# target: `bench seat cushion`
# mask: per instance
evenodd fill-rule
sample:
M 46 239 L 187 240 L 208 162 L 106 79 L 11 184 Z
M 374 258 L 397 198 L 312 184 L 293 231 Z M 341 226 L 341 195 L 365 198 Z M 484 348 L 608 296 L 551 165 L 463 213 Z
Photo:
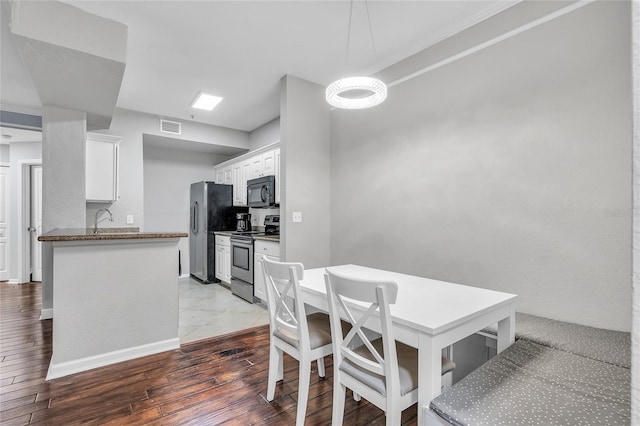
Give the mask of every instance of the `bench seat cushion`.
M 488 425 L 495 426 L 506 425 L 511 426 L 536 424 L 541 425 L 622 425 L 630 423 L 630 369 L 580 356 L 526 340 L 518 340 L 515 344 L 477 369 L 431 402 L 431 409 L 452 424 L 470 426 Z
M 516 339 L 523 339 L 585 357 L 615 365 L 631 369 L 631 338 L 630 333 L 597 328 L 571 323 L 520 313 L 516 313 Z M 482 330 L 489 334 L 497 335 L 497 326 L 492 326 Z

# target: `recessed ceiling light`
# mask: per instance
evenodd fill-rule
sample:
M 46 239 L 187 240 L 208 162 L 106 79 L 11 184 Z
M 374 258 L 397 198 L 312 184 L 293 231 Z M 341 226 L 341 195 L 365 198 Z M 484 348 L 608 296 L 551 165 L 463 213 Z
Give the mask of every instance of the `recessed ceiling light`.
M 213 110 L 218 103 L 224 98 L 216 96 L 203 92 L 201 92 L 196 99 L 192 104 L 192 108 L 196 109 L 200 109 L 209 111 Z

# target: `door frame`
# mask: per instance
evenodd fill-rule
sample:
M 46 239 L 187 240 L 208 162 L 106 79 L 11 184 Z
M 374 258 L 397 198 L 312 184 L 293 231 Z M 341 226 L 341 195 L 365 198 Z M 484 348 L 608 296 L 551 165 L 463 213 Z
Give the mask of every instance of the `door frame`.
M 18 204 L 17 224 L 18 234 L 18 283 L 24 283 L 29 282 L 30 278 L 31 249 L 30 233 L 27 229 L 27 224 L 30 224 L 31 188 L 31 165 L 42 165 L 42 159 L 18 160 L 20 178 L 17 204 Z
M 30 276 L 31 281 L 42 282 L 42 265 L 43 257 L 42 252 L 43 250 L 41 242 L 37 241 L 38 236 L 42 234 L 42 203 L 43 199 L 42 186 L 42 165 L 30 165 L 30 185 L 29 198 L 30 202 L 29 215 L 29 228 L 33 228 L 37 222 L 33 222 L 39 220 L 39 227 L 36 227 L 35 236 L 33 231 L 29 231 L 29 254 L 31 275 Z M 39 217 L 34 217 L 34 202 L 39 203 L 40 211 Z M 39 178 L 34 178 L 36 169 L 39 169 Z M 35 184 L 39 180 L 40 186 L 38 189 Z M 39 276 L 37 273 L 38 269 L 36 267 L 39 261 Z M 36 260 L 34 265 L 34 254 Z

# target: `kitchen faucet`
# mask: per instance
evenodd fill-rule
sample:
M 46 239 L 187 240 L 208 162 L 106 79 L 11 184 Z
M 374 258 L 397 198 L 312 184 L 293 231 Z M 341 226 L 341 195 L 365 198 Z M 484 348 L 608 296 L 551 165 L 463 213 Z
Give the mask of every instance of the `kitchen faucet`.
M 94 222 L 94 228 L 93 233 L 96 234 L 98 233 L 98 226 L 99 220 L 98 222 L 98 217 L 101 212 L 107 212 L 109 215 L 109 219 L 112 223 L 114 221 L 113 216 L 109 209 L 103 208 L 105 209 L 100 209 L 95 213 Z

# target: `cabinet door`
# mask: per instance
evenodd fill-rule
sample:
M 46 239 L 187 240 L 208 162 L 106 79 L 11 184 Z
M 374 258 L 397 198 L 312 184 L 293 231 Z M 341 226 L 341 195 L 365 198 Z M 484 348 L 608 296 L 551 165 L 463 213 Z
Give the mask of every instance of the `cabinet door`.
M 250 177 L 251 167 L 251 161 L 243 161 L 241 165 L 242 170 L 241 175 L 242 176 L 240 193 L 241 191 L 241 198 L 243 205 L 247 205 L 247 181 Z
M 262 154 L 262 176 L 275 175 L 275 151 L 269 151 Z
M 233 202 L 234 206 L 242 206 L 246 205 L 246 180 L 243 181 L 243 170 L 242 163 L 237 163 L 232 166 L 233 176 L 232 182 L 233 188 Z
M 263 166 L 262 159 L 262 155 L 257 155 L 249 159 L 251 165 L 250 166 L 250 175 L 249 179 L 254 179 L 259 177 L 262 176 Z
M 256 253 L 254 255 L 254 296 L 266 302 L 266 291 L 263 271 L 262 267 L 262 263 L 263 255 Z
M 278 261 L 281 259 L 278 257 L 269 255 L 265 255 L 256 253 L 254 256 L 254 296 L 262 300 L 266 305 L 267 301 L 266 287 L 264 273 L 262 267 L 262 260 L 266 257 L 271 260 Z
M 225 246 L 224 249 L 224 280 L 226 283 L 230 283 L 231 275 L 231 255 L 230 246 Z
M 89 135 L 86 142 L 86 159 L 85 168 L 86 200 L 92 202 L 113 202 L 117 200 L 118 180 L 119 167 L 118 162 L 119 151 L 117 142 L 109 140 L 92 139 Z
M 234 184 L 233 183 L 233 171 L 232 166 L 227 166 L 223 171 L 223 176 L 224 180 L 222 183 L 230 185 Z
M 218 170 L 217 168 L 216 171 L 215 183 L 220 184 L 224 184 L 224 174 L 223 170 Z
M 224 281 L 224 247 L 217 244 L 215 254 L 215 278 Z
M 274 164 L 275 186 L 275 202 L 280 205 L 280 192 L 281 188 L 280 181 L 280 148 L 277 148 L 274 152 Z

